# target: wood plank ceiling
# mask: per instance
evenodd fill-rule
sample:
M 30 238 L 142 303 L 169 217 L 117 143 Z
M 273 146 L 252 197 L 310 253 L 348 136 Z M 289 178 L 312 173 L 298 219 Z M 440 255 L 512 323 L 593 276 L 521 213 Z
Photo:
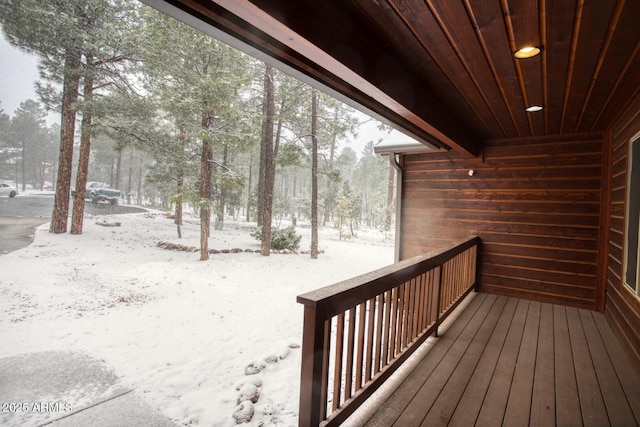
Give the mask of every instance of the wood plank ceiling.
M 243 47 L 263 53 L 292 69 L 320 82 L 390 122 L 402 127 L 420 139 L 439 147 L 457 149 L 468 155 L 477 155 L 483 140 L 607 130 L 640 90 L 640 0 L 247 0 L 165 0 L 169 4 L 198 18 L 195 25 L 204 23 L 228 34 Z M 512 53 L 523 46 L 541 46 L 542 54 L 528 59 L 515 59 Z M 532 105 L 544 106 L 541 112 L 527 113 L 525 108 Z M 158 1 L 147 1 L 158 8 Z

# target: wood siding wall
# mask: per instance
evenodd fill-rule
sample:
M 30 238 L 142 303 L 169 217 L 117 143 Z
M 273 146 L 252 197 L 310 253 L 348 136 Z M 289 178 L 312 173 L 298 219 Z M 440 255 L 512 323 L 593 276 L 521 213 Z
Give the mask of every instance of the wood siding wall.
M 629 143 L 631 139 L 640 132 L 640 95 L 638 95 L 630 108 L 623 114 L 614 127 L 612 134 L 613 138 L 613 145 L 611 161 L 611 171 L 612 175 L 610 221 L 608 250 L 607 292 L 605 314 L 612 328 L 622 343 L 640 373 L 640 301 L 623 283 L 623 261 L 625 250 L 626 205 L 628 174 L 628 161 Z
M 479 264 L 479 284 L 482 291 L 498 294 L 591 309 L 600 309 L 603 301 L 604 271 L 605 247 L 599 244 L 601 225 L 607 216 L 601 214 L 608 193 L 603 191 L 603 174 L 608 177 L 606 133 L 589 133 L 569 136 L 490 141 L 485 144 L 483 160 L 463 158 L 455 152 L 443 152 L 404 156 L 400 257 L 404 259 L 424 252 L 449 241 L 471 234 L 478 234 L 482 240 Z

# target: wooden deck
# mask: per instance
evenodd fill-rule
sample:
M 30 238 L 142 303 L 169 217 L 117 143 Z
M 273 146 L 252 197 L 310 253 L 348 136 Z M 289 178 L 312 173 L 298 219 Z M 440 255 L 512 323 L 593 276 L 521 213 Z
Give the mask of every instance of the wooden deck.
M 640 380 L 610 329 L 603 315 L 595 312 L 480 293 L 476 295 L 468 306 L 405 380 L 365 425 L 372 426 L 522 426 L 640 426 Z

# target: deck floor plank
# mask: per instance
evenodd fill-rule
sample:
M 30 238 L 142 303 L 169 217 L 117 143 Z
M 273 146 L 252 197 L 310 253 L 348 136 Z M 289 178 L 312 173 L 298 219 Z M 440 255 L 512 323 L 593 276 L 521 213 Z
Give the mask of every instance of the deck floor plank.
M 567 317 L 569 328 L 569 333 L 574 356 L 574 363 L 576 375 L 576 381 L 578 388 L 583 424 L 584 426 L 603 427 L 610 425 L 603 399 L 590 355 L 584 331 L 577 308 L 567 308 Z
M 625 395 L 627 401 L 634 415 L 636 424 L 640 426 L 640 378 L 629 362 L 627 357 L 604 316 L 600 315 L 594 315 L 594 319 L 600 335 L 604 343 Z
M 537 426 L 555 426 L 556 416 L 554 378 L 555 373 L 554 354 L 554 328 L 553 305 L 545 303 L 541 305 L 539 330 L 538 333 L 538 340 L 531 407 L 530 424 Z
M 562 306 L 555 305 L 553 308 L 554 314 L 554 349 L 555 377 L 556 419 L 557 425 L 567 425 L 576 424 L 576 414 L 580 414 L 580 403 L 573 361 L 573 352 L 569 335 L 569 329 L 567 321 L 566 308 Z
M 489 341 L 490 336 L 498 321 L 502 313 L 506 301 L 506 297 L 499 297 L 482 323 L 479 329 L 467 348 L 464 351 L 458 364 L 454 369 L 438 397 L 424 419 L 421 425 L 426 427 L 442 425 L 447 425 L 452 416 L 473 373 L 476 369 L 480 359 Z
M 582 322 L 589 350 L 601 392 L 610 422 L 612 426 L 623 426 L 632 425 L 636 422 L 630 407 L 626 399 L 619 399 L 618 396 L 624 395 L 623 390 L 604 344 L 601 338 L 593 317 L 591 312 L 584 310 L 579 310 L 580 317 Z
M 506 341 L 498 360 L 498 364 L 493 376 L 482 407 L 475 425 L 481 427 L 491 427 L 502 424 L 511 386 L 523 333 L 529 305 L 529 301 L 519 300 L 513 320 L 510 326 Z
M 538 335 L 540 324 L 540 312 L 541 304 L 538 302 L 530 302 L 526 322 L 518 355 L 513 378 L 503 422 L 503 426 L 511 426 L 520 427 L 529 423 L 537 351 L 538 347 Z
M 501 316 L 493 331 L 486 348 L 467 386 L 461 399 L 463 403 L 458 405 L 449 423 L 450 426 L 459 427 L 467 427 L 474 424 L 481 409 L 485 394 L 486 394 L 498 362 L 498 358 L 503 347 L 515 312 L 518 301 L 510 297 L 506 302 Z
M 557 426 L 640 426 L 640 378 L 623 351 L 602 314 L 583 310 L 479 293 L 428 352 L 392 395 L 383 403 L 369 421 L 360 420 L 368 426 L 498 426 L 502 425 Z
M 478 294 L 445 333 L 438 340 L 437 345 L 429 351 L 429 357 L 424 359 L 414 370 L 409 378 L 400 385 L 390 398 L 383 403 L 373 418 L 368 421 L 367 425 L 371 427 L 387 427 L 393 424 L 402 413 L 413 397 L 422 386 L 439 362 L 446 354 L 448 350 L 469 323 L 475 313 L 483 304 L 487 297 L 487 295 Z
M 493 296 L 491 304 L 485 303 L 477 310 L 469 324 L 462 333 L 461 333 L 447 352 L 446 356 L 442 358 L 425 383 L 415 395 L 405 410 L 396 421 L 394 425 L 401 426 L 416 425 L 420 425 L 452 374 L 455 370 L 475 336 L 480 327 L 486 320 L 497 298 Z

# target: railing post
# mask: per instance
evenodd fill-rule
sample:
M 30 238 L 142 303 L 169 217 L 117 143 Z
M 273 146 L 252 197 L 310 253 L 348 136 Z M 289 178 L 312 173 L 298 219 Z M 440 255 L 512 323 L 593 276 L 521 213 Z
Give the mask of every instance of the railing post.
M 330 330 L 330 322 L 321 317 L 316 307 L 304 306 L 304 318 L 302 352 L 301 379 L 299 413 L 299 427 L 318 426 L 324 419 L 326 415 L 327 376 L 329 362 Z

